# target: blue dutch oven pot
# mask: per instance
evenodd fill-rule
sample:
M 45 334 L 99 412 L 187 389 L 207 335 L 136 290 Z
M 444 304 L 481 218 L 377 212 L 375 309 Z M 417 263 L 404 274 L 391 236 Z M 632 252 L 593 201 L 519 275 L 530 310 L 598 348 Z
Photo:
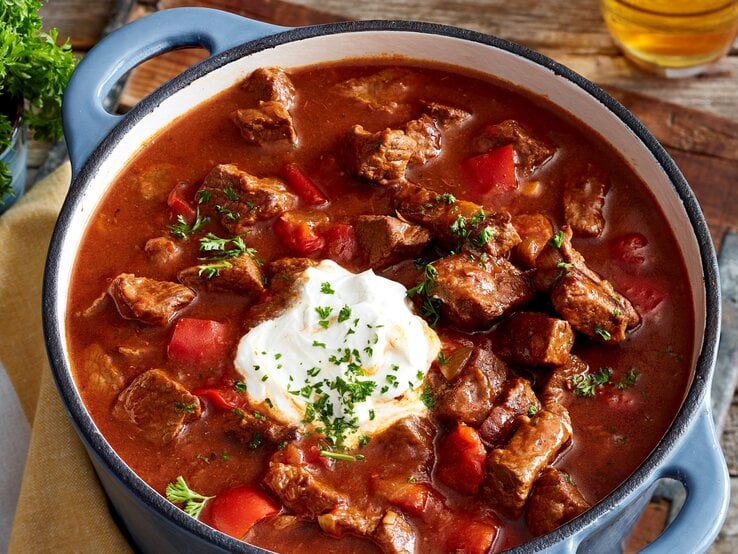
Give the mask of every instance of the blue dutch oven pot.
M 261 23 L 223 12 L 196 8 L 181 8 L 156 13 L 112 33 L 88 54 L 74 73 L 64 99 L 64 121 L 74 178 L 53 236 L 46 267 L 43 302 L 44 327 L 49 357 L 56 383 L 70 417 L 84 443 L 106 491 L 135 545 L 143 552 L 264 552 L 205 526 L 173 505 L 140 480 L 109 446 L 89 416 L 74 385 L 65 340 L 65 316 L 68 285 L 77 245 L 92 212 L 111 180 L 143 141 L 201 100 L 238 81 L 259 65 L 291 66 L 385 52 L 437 60 L 479 70 L 545 96 L 607 138 L 638 171 L 664 209 L 690 266 L 697 324 L 693 381 L 681 408 L 662 441 L 628 480 L 586 513 L 554 531 L 513 549 L 517 552 L 618 552 L 662 477 L 680 481 L 686 489 L 686 502 L 677 517 L 644 553 L 705 552 L 717 535 L 726 515 L 729 498 L 729 479 L 710 413 L 709 393 L 720 328 L 720 297 L 717 264 L 708 229 L 692 191 L 666 152 L 634 116 L 599 88 L 572 71 L 543 56 L 518 45 L 471 31 L 420 22 L 386 21 L 349 22 L 292 29 Z M 172 49 L 193 46 L 208 48 L 211 56 L 159 88 L 124 117 L 111 115 L 102 106 L 114 83 L 141 62 Z

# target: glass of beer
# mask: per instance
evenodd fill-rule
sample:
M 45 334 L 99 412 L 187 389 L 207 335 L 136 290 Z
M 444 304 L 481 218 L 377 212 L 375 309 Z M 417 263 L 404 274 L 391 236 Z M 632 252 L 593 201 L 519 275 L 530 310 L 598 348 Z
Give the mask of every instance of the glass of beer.
M 625 55 L 636 64 L 666 77 L 684 77 L 702 73 L 728 51 L 738 32 L 738 0 L 601 0 L 602 13 L 609 32 Z

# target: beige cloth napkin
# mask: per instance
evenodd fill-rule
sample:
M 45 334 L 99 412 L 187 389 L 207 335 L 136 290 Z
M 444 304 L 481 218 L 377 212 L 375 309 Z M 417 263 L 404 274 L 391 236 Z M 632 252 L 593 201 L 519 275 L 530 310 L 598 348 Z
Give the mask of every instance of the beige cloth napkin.
M 52 378 L 46 356 L 41 324 L 41 298 L 42 278 L 47 249 L 54 224 L 71 179 L 71 171 L 68 162 L 37 185 L 0 219 L 0 356 L 32 428 L 31 439 L 9 546 L 9 554 L 33 552 L 122 552 L 132 552 L 109 513 L 105 497 L 86 453 L 63 408 Z

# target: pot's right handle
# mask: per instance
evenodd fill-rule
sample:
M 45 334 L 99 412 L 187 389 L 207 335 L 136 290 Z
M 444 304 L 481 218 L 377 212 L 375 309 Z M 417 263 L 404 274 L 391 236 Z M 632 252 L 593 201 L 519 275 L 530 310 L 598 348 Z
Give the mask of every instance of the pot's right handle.
M 111 131 L 121 118 L 111 114 L 104 108 L 103 103 L 117 81 L 136 66 L 153 57 L 173 49 L 187 47 L 205 47 L 212 56 L 245 42 L 276 33 L 286 28 L 251 20 L 227 12 L 205 8 L 176 8 L 160 11 L 122 27 L 101 40 L 82 60 L 73 74 L 64 95 L 63 110 L 64 130 L 73 170 L 76 175 L 99 142 Z
M 711 413 L 708 409 L 703 408 L 694 426 L 661 470 L 661 477 L 669 477 L 680 481 L 686 489 L 686 500 L 678 515 L 662 534 L 648 546 L 642 550 L 643 554 L 659 554 L 677 552 L 699 553 L 707 551 L 717 536 L 726 517 L 730 499 L 730 479 L 722 451 L 719 444 Z

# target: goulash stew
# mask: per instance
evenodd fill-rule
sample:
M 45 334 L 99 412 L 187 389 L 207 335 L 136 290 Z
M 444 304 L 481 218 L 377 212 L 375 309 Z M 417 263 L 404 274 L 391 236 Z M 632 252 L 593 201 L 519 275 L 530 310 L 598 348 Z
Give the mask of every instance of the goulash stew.
M 684 263 L 660 207 L 620 156 L 583 124 L 520 91 L 478 74 L 395 58 L 353 61 L 294 69 L 262 68 L 173 123 L 146 143 L 117 178 L 85 234 L 75 266 L 66 324 L 76 382 L 96 424 L 125 462 L 151 486 L 196 519 L 237 538 L 276 551 L 367 552 L 485 552 L 505 549 L 550 531 L 581 514 L 626 479 L 662 438 L 683 399 L 690 380 L 694 319 Z

